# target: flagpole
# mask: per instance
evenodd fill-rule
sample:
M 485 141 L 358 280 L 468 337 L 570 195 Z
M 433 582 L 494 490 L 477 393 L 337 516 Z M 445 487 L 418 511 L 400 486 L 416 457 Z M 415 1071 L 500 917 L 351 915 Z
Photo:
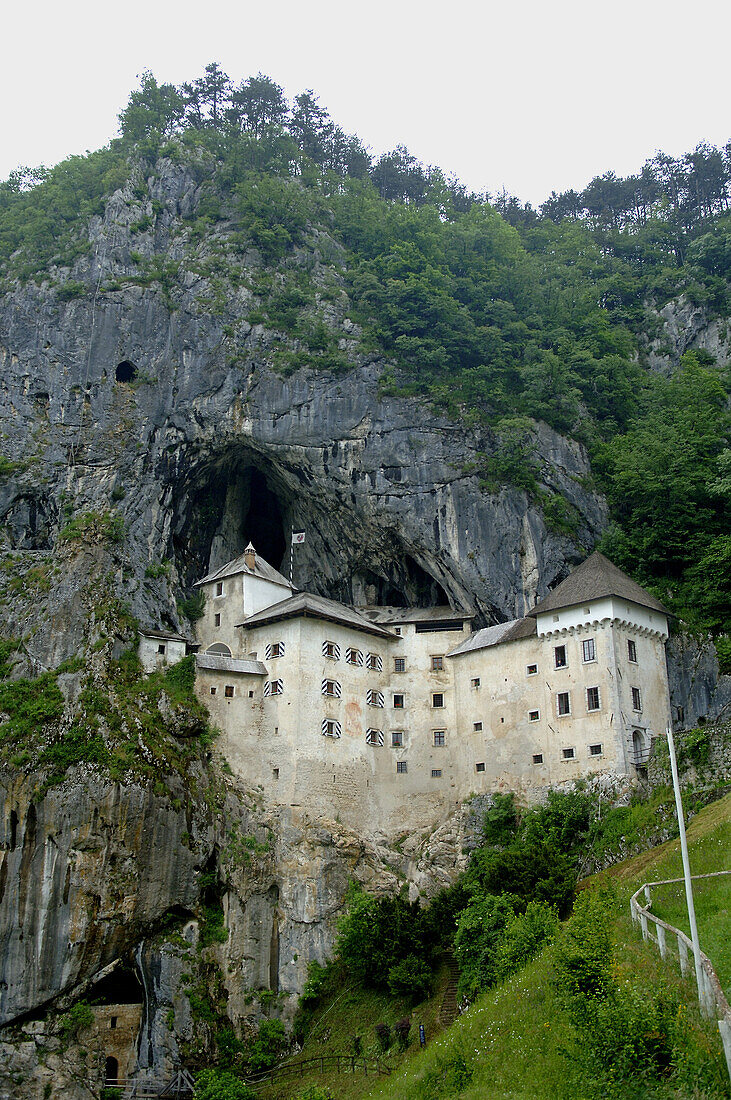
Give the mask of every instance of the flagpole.
M 291 529 L 290 550 L 290 574 L 289 578 L 290 582 L 290 585 L 293 585 L 293 568 L 294 546 L 294 528 Z

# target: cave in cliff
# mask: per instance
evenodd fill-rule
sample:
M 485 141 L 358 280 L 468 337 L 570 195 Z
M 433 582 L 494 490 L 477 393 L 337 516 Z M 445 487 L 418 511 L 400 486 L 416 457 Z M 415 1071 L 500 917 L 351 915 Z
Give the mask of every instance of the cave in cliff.
M 302 528 L 306 533 L 306 543 L 296 549 L 294 583 L 299 587 L 353 605 L 425 606 L 450 603 L 444 588 L 424 564 L 420 563 L 392 523 L 386 530 L 376 516 L 337 496 L 313 491 L 305 469 L 282 466 L 261 453 L 230 448 L 221 453 L 188 462 L 186 480 L 173 483 L 172 555 L 175 559 L 186 587 L 241 554 L 250 541 L 259 554 L 282 573 L 290 575 L 290 530 Z

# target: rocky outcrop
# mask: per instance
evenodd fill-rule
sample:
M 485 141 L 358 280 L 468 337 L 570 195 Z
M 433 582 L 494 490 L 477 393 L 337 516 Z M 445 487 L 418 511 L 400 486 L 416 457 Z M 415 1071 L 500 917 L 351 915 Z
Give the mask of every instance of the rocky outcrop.
M 702 350 L 713 356 L 719 366 L 727 366 L 731 360 L 731 334 L 727 319 L 710 317 L 705 308 L 695 304 L 683 296 L 662 306 L 658 312 L 659 330 L 647 346 L 647 362 L 651 369 L 667 374 L 677 367 L 685 351 Z
M 717 653 L 711 639 L 701 640 L 687 635 L 679 634 L 670 639 L 667 649 L 670 698 L 673 721 L 678 728 L 692 728 L 701 723 L 712 723 L 728 721 L 731 716 L 731 676 L 720 673 Z
M 123 526 L 110 568 L 118 572 L 118 595 L 146 625 L 181 627 L 176 598 L 200 575 L 241 551 L 250 537 L 272 564 L 288 566 L 288 531 L 304 527 L 308 536 L 295 561 L 295 583 L 341 600 L 422 603 L 445 601 L 475 609 L 483 621 L 520 616 L 594 542 L 606 519 L 606 504 L 589 486 L 589 462 L 581 445 L 536 424 L 532 442 L 545 490 L 559 492 L 576 509 L 575 537 L 550 530 L 536 501 L 511 487 L 492 493 L 481 484 L 480 468 L 498 444 L 491 431 L 446 418 L 423 402 L 382 393 L 383 363 L 361 350 L 342 286 L 339 299 L 320 303 L 353 365 L 344 375 L 303 369 L 287 374 L 272 368 L 285 337 L 248 321 L 254 299 L 247 285 L 260 269 L 255 252 L 242 257 L 235 280 L 200 273 L 225 253 L 225 230 L 196 246 L 182 218 L 196 206 L 198 186 L 186 169 L 162 161 L 145 185 L 144 201 L 130 188 L 116 193 L 89 229 L 90 250 L 70 272 L 53 272 L 44 284 L 19 286 L 0 301 L 0 425 L 10 465 L 0 480 L 0 514 L 9 551 L 41 556 L 58 551 L 60 530 L 111 512 Z M 52 622 L 29 610 L 34 651 L 45 666 L 74 653 L 84 612 L 67 592 L 58 594 L 66 619 L 65 642 Z M 317 249 L 293 260 L 308 264 L 315 286 L 326 268 Z M 132 228 L 155 203 L 154 227 L 144 233 Z M 87 292 L 66 302 L 59 293 L 68 279 Z M 328 277 L 341 278 L 333 242 L 334 261 L 327 266 Z M 155 263 L 163 254 L 171 270 L 161 275 Z M 50 606 L 61 579 L 50 576 Z

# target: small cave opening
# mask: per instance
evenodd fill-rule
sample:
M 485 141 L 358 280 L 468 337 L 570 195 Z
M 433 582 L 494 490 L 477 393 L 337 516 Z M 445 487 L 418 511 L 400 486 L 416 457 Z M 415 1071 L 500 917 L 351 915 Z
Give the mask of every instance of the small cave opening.
M 136 379 L 138 371 L 136 366 L 130 360 L 125 360 L 117 364 L 115 371 L 115 381 L 119 383 L 131 383 Z
M 405 608 L 412 607 L 447 606 L 451 602 L 439 582 L 408 554 L 404 553 L 391 562 L 381 574 L 367 568 L 361 568 L 353 575 L 351 584 L 352 600 L 356 606 L 385 606 Z
M 90 996 L 90 1004 L 95 1005 L 108 1005 L 141 1004 L 144 1000 L 144 990 L 136 971 L 132 965 L 122 964 L 114 968 L 112 972 L 95 984 Z

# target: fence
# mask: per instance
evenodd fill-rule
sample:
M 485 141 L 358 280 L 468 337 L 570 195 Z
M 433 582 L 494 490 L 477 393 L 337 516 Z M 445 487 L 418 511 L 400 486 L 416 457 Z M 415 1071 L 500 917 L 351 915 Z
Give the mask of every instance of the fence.
M 655 942 L 664 960 L 673 951 L 670 945 L 675 938 L 681 972 L 685 975 L 690 971 L 689 954 L 693 954 L 693 942 L 682 931 L 668 924 L 648 911 L 652 903 L 652 888 L 662 886 L 684 883 L 684 878 L 645 883 L 635 892 L 630 901 L 630 909 L 633 922 L 640 924 L 643 940 Z M 700 983 L 697 976 L 699 1002 L 703 1013 L 710 1018 L 716 1012 L 720 1015 L 718 1025 L 722 1040 L 729 1074 L 731 1078 L 731 1009 L 709 958 L 701 950 L 700 955 L 701 960 Z M 693 881 L 731 875 L 731 871 L 720 871 L 691 877 Z M 641 905 L 638 898 L 644 892 L 646 905 Z M 654 935 L 650 928 L 650 924 L 654 926 Z
M 283 1063 L 271 1069 L 246 1077 L 246 1083 L 253 1087 L 286 1077 L 304 1076 L 306 1072 L 317 1070 L 324 1074 L 326 1066 L 338 1073 L 362 1073 L 366 1076 L 391 1075 L 392 1069 L 379 1059 L 341 1054 L 315 1056 L 288 1063 Z

